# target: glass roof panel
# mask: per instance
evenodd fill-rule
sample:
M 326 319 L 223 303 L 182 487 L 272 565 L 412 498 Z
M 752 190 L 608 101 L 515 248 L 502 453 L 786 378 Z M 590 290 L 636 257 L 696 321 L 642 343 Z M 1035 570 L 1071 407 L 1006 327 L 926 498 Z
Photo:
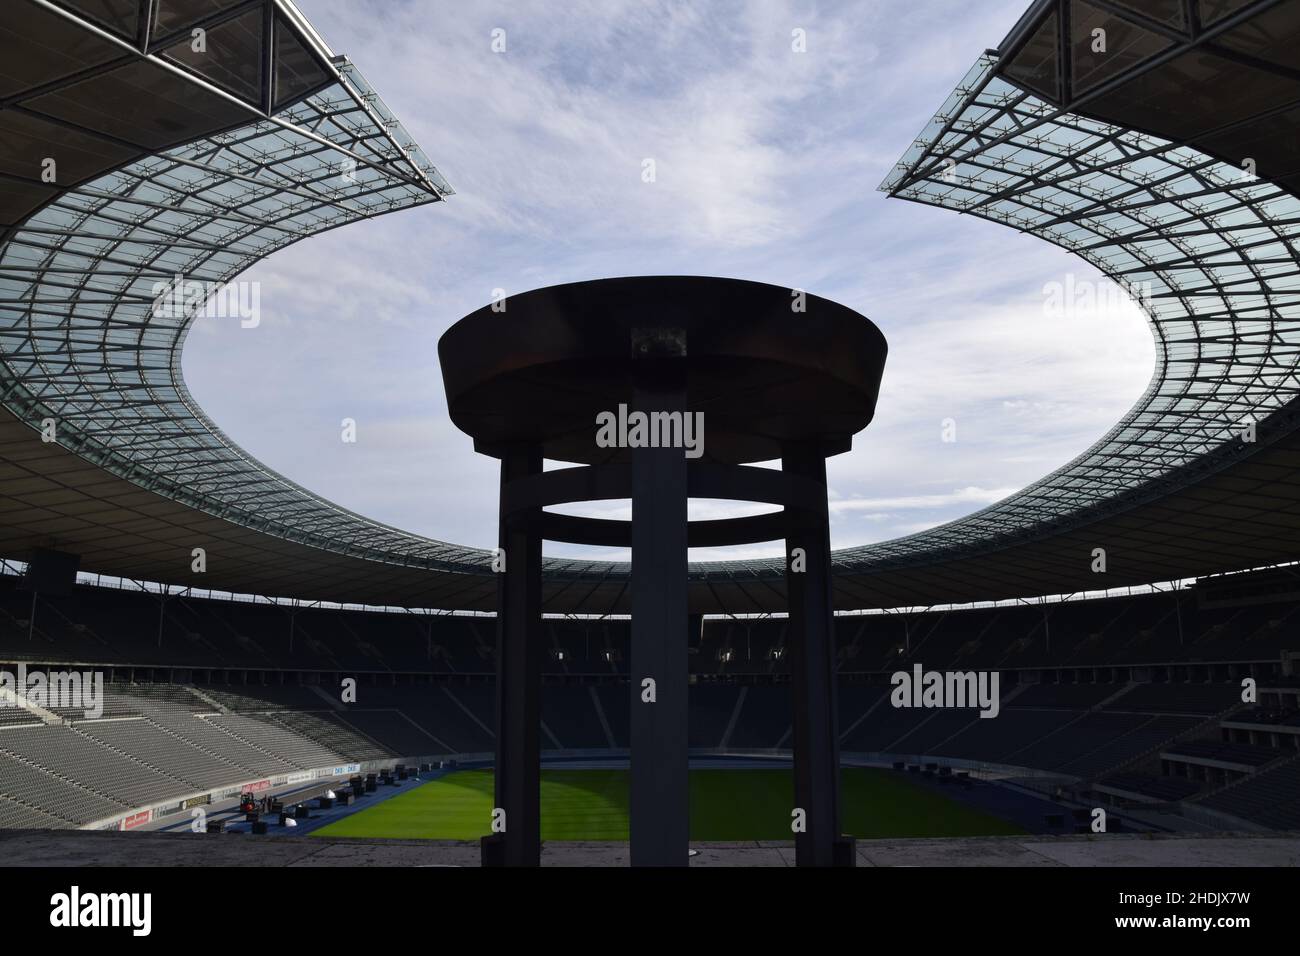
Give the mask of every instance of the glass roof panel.
M 101 26 L 129 40 L 135 41 L 139 27 L 141 0 L 54 0 L 59 4 L 85 16 Z
M 1239 441 L 1242 421 L 1263 418 L 1300 395 L 1300 270 L 1295 251 L 1300 247 L 1300 200 L 1265 179 L 1243 180 L 1242 171 L 1192 148 L 1062 112 L 1031 96 L 1003 111 L 1014 123 L 991 165 L 1037 172 L 1020 175 L 1011 195 L 993 199 L 1004 180 L 984 163 L 994 152 L 981 137 L 995 125 L 990 119 L 948 147 L 947 158 L 957 160 L 956 184 L 946 182 L 934 150 L 917 140 L 880 187 L 894 196 L 974 214 L 1025 229 L 1070 248 L 1117 281 L 1148 281 L 1151 298 L 1140 301 L 1152 323 L 1159 363 L 1148 391 L 1107 436 L 1078 458 L 1015 495 L 964 519 L 897 541 L 835 553 L 838 564 L 865 568 L 956 553 L 975 544 L 1012 538 L 1066 518 L 1073 510 L 1099 507 L 1115 496 L 1163 476 L 1229 441 Z M 948 117 L 984 115 L 997 57 L 981 57 L 984 81 L 965 81 L 964 102 L 943 106 Z M 1079 153 L 1079 129 L 1105 129 L 1109 148 Z M 1040 166 L 1042 155 L 1071 162 Z
M 1082 0 L 1073 0 L 1071 7 L 1071 68 L 1074 95 L 1082 93 L 1172 46 L 1173 41 L 1133 22 Z
M 256 106 L 261 106 L 262 71 L 261 48 L 264 17 L 261 8 L 255 8 L 244 14 L 206 28 L 198 39 L 188 36 L 163 50 L 160 55 L 197 73 L 223 89 Z
M 313 232 L 380 213 L 438 201 L 452 190 L 354 68 L 344 60 L 332 84 L 272 118 L 250 121 L 250 113 L 141 58 L 134 63 L 88 79 L 77 97 L 49 95 L 42 111 L 90 125 L 96 113 L 143 140 L 179 139 L 185 130 L 160 128 L 169 115 L 192 115 L 196 97 L 232 110 L 230 130 L 150 154 L 66 191 L 18 225 L 0 250 L 0 277 L 11 287 L 0 310 L 0 390 L 11 396 L 5 405 L 31 424 L 49 415 L 60 419 L 60 438 L 111 471 L 209 513 L 318 547 L 437 567 L 477 568 L 486 562 L 478 552 L 379 526 L 307 492 L 249 457 L 221 433 L 192 401 L 180 376 L 179 355 L 188 329 L 212 288 L 174 310 L 160 307 L 156 288 L 180 276 L 187 282 L 226 284 L 256 260 Z M 0 159 L 22 164 L 39 144 L 40 120 L 27 131 L 28 149 L 18 128 L 0 145 Z M 337 175 L 344 162 L 357 164 L 357 177 L 348 181 Z
M 156 0 L 157 6 L 153 22 L 153 37 L 157 39 L 184 29 L 223 11 L 237 6 L 246 0 Z
M 308 91 L 317 87 L 327 79 L 327 75 L 307 46 L 298 37 L 282 17 L 277 15 L 275 22 L 275 71 L 273 95 L 274 106 L 278 109 L 286 103 L 296 100 Z
M 1016 52 L 1005 68 L 1009 77 L 1026 88 L 1053 101 L 1059 99 L 1060 94 L 1058 46 L 1059 22 L 1057 13 L 1053 12 L 1046 16 L 1020 50 Z M 978 121 L 978 116 L 972 116 L 971 120 Z

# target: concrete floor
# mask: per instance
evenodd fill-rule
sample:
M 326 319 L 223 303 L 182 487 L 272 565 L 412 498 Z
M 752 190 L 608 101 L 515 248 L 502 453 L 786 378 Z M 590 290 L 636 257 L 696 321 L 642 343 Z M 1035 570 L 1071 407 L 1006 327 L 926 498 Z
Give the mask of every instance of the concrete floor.
M 478 845 L 464 842 L 312 837 L 259 837 L 248 834 L 214 834 L 76 831 L 0 831 L 0 866 L 469 866 L 479 865 Z M 1275 867 L 1300 865 L 1300 833 L 1272 835 L 1215 834 L 1036 836 L 861 841 L 858 845 L 858 866 L 967 867 L 995 866 L 1058 867 L 1189 866 Z M 693 843 L 699 854 L 690 861 L 692 866 L 791 866 L 794 862 L 793 844 L 781 842 Z M 628 850 L 626 843 L 548 843 L 543 850 L 543 866 L 627 866 Z

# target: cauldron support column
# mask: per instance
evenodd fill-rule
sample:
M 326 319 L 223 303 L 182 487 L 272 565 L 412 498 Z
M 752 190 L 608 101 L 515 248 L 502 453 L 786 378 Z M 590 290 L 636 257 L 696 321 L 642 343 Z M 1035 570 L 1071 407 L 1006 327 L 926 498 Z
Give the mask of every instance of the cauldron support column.
M 688 686 L 687 527 L 687 464 L 683 448 L 635 448 L 632 453 L 632 608 L 630 670 L 630 857 L 632 866 L 686 866 L 688 859 L 689 821 L 687 696 Z M 673 359 L 649 359 L 638 380 L 632 404 L 644 411 L 686 411 L 685 382 Z M 653 680 L 654 703 L 648 702 L 647 679 Z
M 542 540 L 523 514 L 509 523 L 503 509 L 500 518 L 499 545 L 505 556 L 505 571 L 499 575 L 497 634 L 497 711 L 495 761 L 495 809 L 505 810 L 506 831 L 484 839 L 483 858 L 484 865 L 538 866 L 540 862 L 540 713 L 542 642 L 540 617 Z M 501 460 L 501 503 L 506 502 L 505 487 L 509 482 L 543 472 L 541 450 L 534 446 L 521 445 L 503 449 Z
M 840 839 L 840 782 L 829 524 L 827 497 L 823 491 L 816 511 L 801 511 L 787 535 L 786 579 L 788 596 L 790 664 L 792 693 L 792 733 L 795 807 L 805 811 L 806 830 L 795 833 L 796 863 L 801 866 L 854 865 L 853 842 Z M 783 471 L 826 485 L 825 450 L 816 442 L 787 444 L 783 450 Z M 790 555 L 796 547 L 803 550 L 804 571 L 794 571 Z

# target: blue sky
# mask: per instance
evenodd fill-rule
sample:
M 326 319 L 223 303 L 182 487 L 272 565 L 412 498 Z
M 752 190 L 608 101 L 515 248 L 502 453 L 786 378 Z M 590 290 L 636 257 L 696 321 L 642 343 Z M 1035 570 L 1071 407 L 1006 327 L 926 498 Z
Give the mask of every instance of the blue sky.
M 226 319 L 199 319 L 183 354 L 184 377 L 200 404 L 231 437 L 268 465 L 346 508 L 429 537 L 486 547 L 496 543 L 496 470 L 446 418 L 436 341 L 452 322 L 490 301 L 495 287 L 514 293 L 562 282 L 630 274 L 715 274 L 797 287 L 842 302 L 875 320 L 891 343 L 875 424 L 829 466 L 834 547 L 865 544 L 920 531 L 979 509 L 1065 463 L 1102 435 L 1140 395 L 1154 367 L 1152 339 L 1139 309 L 1126 303 L 1053 317 L 1044 310 L 1046 283 L 1097 279 L 1092 268 L 1052 246 L 991 223 L 882 196 L 875 188 L 981 52 L 1001 40 L 1028 0 L 839 2 L 534 0 L 452 3 L 429 0 L 298 0 L 298 6 L 335 50 L 351 58 L 458 191 L 449 201 L 349 226 L 286 249 L 244 274 L 261 284 L 261 323 L 254 329 Z M 692 553 L 699 558 L 778 553 L 780 545 Z M 548 544 L 547 553 L 609 557 L 610 551 Z M 357 420 L 357 442 L 340 440 L 343 418 Z M 807 52 L 790 49 L 794 29 L 807 31 Z M 956 421 L 957 442 L 942 442 L 941 422 Z M 656 182 L 641 181 L 646 158 L 655 159 Z M 495 29 L 505 30 L 506 52 L 491 50 Z M 703 502 L 692 513 L 717 514 L 718 504 Z M 618 503 L 586 514 L 626 512 Z

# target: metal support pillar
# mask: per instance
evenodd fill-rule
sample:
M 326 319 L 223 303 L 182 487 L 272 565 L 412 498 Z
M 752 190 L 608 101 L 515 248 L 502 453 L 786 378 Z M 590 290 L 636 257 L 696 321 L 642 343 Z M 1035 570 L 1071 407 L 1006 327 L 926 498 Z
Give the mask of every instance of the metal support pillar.
M 789 613 L 789 646 L 792 690 L 792 735 L 795 808 L 804 811 L 804 832 L 795 832 L 797 866 L 854 865 L 853 842 L 840 837 L 840 781 L 829 523 L 826 495 L 822 494 L 815 512 L 802 512 L 788 531 L 786 575 Z M 783 451 L 783 470 L 826 485 L 824 450 L 816 443 L 787 445 Z M 803 552 L 792 560 L 796 548 Z
M 500 516 L 499 546 L 504 554 L 505 568 L 499 573 L 496 670 L 497 716 L 495 758 L 495 825 L 503 810 L 505 829 L 483 839 L 482 865 L 540 866 L 540 713 L 542 648 L 541 636 L 541 578 L 542 540 L 525 520 L 507 522 L 504 510 Z M 540 448 L 526 446 L 505 449 L 501 461 L 502 502 L 505 498 L 505 486 L 512 481 L 543 472 Z
M 630 666 L 630 858 L 633 866 L 686 866 L 688 859 L 689 822 L 688 751 L 687 463 L 683 448 L 635 448 L 632 453 L 632 612 Z M 638 382 L 633 404 L 640 411 L 686 411 L 685 381 L 673 371 L 661 368 L 652 381 Z

